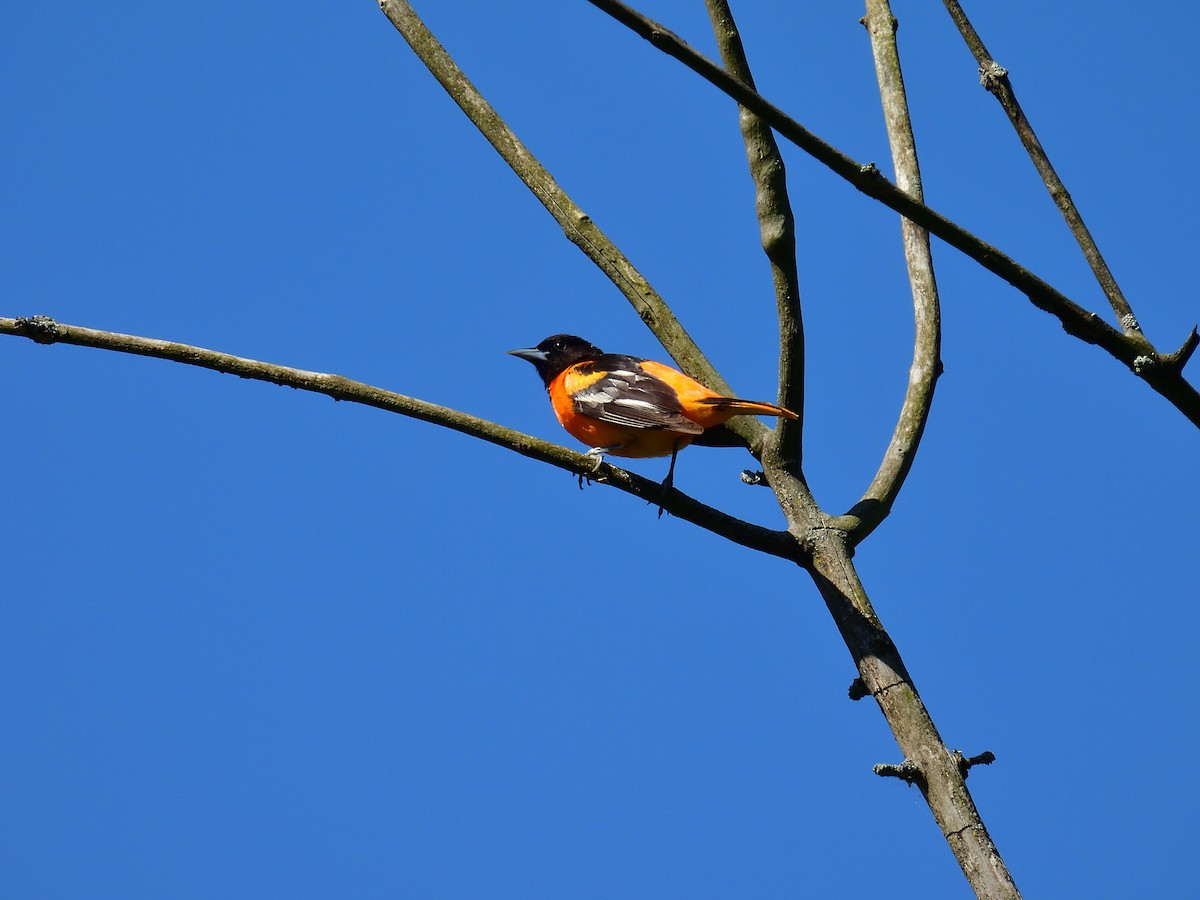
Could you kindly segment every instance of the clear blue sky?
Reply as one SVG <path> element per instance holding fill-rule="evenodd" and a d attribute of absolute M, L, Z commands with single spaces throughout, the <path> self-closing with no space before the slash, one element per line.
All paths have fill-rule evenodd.
<path fill-rule="evenodd" d="M 0 892 L 9 897 L 967 897 L 967 887 L 917 791 L 870 773 L 899 754 L 876 707 L 845 699 L 854 668 L 807 576 L 598 486 L 580 493 L 569 475 L 439 428 L 320 397 L 152 360 L 4 338 L 0 624 Z M 502 351 L 571 330 L 608 349 L 661 357 L 652 336 L 462 117 L 371 2 L 12 5 L 4 26 L 0 316 L 47 314 L 66 322 L 169 339 L 367 381 L 565 442 L 531 368 Z M 1200 434 L 1104 353 L 1075 341 L 1005 285 L 939 244 L 946 369 L 923 450 L 893 516 L 858 552 L 861 574 L 950 746 L 999 756 L 968 784 L 1027 897 L 1185 897 L 1194 887 L 1196 701 L 1193 689 Z M 641 268 L 741 395 L 774 396 L 774 310 L 734 110 L 727 100 L 585 3 L 515 4 L 420 2 L 430 26 L 559 181 Z M 1194 5 L 1157 12 L 1019 1 L 969 4 L 1153 340 L 1173 350 L 1200 316 L 1194 281 Z M 912 323 L 895 218 L 789 149 L 810 353 L 807 472 L 824 507 L 844 511 L 868 484 L 893 426 L 907 375 Z M 1094 310 L 1105 303 L 942 8 L 927 4 L 896 8 L 929 200 Z M 846 153 L 890 170 L 861 8 L 842 4 L 736 3 L 761 90 Z M 741 486 L 739 452 L 695 449 L 680 457 L 679 488 L 759 523 L 782 523 L 769 494 Z M 664 0 L 642 8 L 703 49 L 712 50 L 702 3 Z M 663 460 L 632 465 L 658 479 Z"/>

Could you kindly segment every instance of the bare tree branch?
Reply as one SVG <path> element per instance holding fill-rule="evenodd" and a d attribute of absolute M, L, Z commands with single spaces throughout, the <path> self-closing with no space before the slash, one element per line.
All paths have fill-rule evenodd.
<path fill-rule="evenodd" d="M 406 0 L 379 0 L 379 7 L 458 106 L 557 221 L 566 235 L 617 287 L 668 352 L 685 371 L 721 394 L 734 397 L 735 393 L 707 359 L 661 297 L 638 270 L 583 210 L 579 208 L 520 140 L 456 64 Z M 727 424 L 757 449 L 770 430 L 761 421 L 746 415 Z"/>
<path fill-rule="evenodd" d="M 813 531 L 809 547 L 813 560 L 810 573 L 855 661 L 863 689 L 876 700 L 905 759 L 904 770 L 922 792 L 934 818 L 978 897 L 990 900 L 1017 900 L 1021 896 L 993 846 L 966 784 L 960 761 L 943 741 L 897 649 L 878 618 L 853 565 L 845 533 L 832 527 Z"/>
<path fill-rule="evenodd" d="M 1160 355 L 1141 335 L 1129 337 L 1079 305 L 1001 251 L 914 198 L 883 177 L 873 165 L 863 165 L 840 152 L 657 23 L 616 0 L 588 0 L 666 53 L 682 62 L 740 104 L 754 111 L 779 133 L 867 195 L 913 221 L 1014 286 L 1037 307 L 1057 318 L 1067 333 L 1103 349 L 1126 366 L 1173 405 L 1192 423 L 1200 428 L 1200 392 L 1183 378 L 1179 359 L 1186 359 L 1187 354 Z"/>
<path fill-rule="evenodd" d="M 941 330 L 939 302 L 928 231 L 908 219 L 901 219 L 901 231 L 912 292 L 914 312 L 914 350 L 905 397 L 894 433 L 880 466 L 868 490 L 847 515 L 857 520 L 847 524 L 851 541 L 857 543 L 867 536 L 889 513 L 913 463 L 931 408 L 936 382 L 942 368 L 940 357 Z M 897 185 L 918 200 L 923 200 L 921 177 L 896 40 L 896 21 L 887 0 L 866 0 L 867 15 L 862 20 L 870 36 Z"/>
<path fill-rule="evenodd" d="M 770 264 L 775 291 L 780 332 L 779 403 L 802 417 L 796 421 L 781 419 L 776 428 L 784 457 L 794 459 L 797 472 L 802 468 L 805 367 L 804 337 L 796 253 L 793 209 L 788 194 L 784 162 L 770 127 L 752 111 L 739 106 L 739 120 L 755 191 L 762 246 Z M 726 0 L 705 0 L 725 69 L 751 88 L 755 85 L 740 35 Z"/>
<path fill-rule="evenodd" d="M 0 334 L 25 337 L 41 344 L 64 343 L 157 358 L 330 396 L 335 400 L 358 403 L 448 428 L 514 451 L 522 455 L 595 480 L 656 504 L 662 501 L 663 508 L 675 516 L 746 547 L 805 565 L 807 557 L 788 532 L 764 528 L 728 515 L 674 490 L 663 498 L 661 484 L 605 463 L 595 472 L 595 459 L 478 417 L 333 374 L 319 373 L 231 355 L 181 343 L 104 331 L 60 323 L 46 316 L 13 319 L 0 317 Z"/>
<path fill-rule="evenodd" d="M 1080 247 L 1127 337 L 1136 339 L 1142 336 L 1136 318 L 1064 184 L 1056 172 L 1017 99 L 1006 69 L 995 62 L 957 0 L 943 0 L 965 42 L 978 63 L 981 85 L 994 95 L 1006 113 L 1051 196 Z"/>

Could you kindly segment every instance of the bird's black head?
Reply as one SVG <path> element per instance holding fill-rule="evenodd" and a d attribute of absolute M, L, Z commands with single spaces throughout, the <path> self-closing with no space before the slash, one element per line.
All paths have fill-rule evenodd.
<path fill-rule="evenodd" d="M 548 386 L 550 382 L 567 368 L 577 363 L 598 358 L 603 355 L 601 350 L 578 336 L 566 334 L 557 334 L 543 340 L 533 348 L 509 351 L 510 354 L 531 362 L 544 382 Z"/>

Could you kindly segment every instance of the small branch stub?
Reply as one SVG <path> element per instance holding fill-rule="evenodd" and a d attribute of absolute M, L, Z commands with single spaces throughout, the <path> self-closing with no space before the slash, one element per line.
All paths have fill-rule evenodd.
<path fill-rule="evenodd" d="M 1195 325 L 1180 349 L 1162 358 L 1161 362 L 1168 368 L 1178 372 L 1184 368 L 1200 343 L 1200 333 Z"/>
<path fill-rule="evenodd" d="M 910 759 L 906 759 L 901 764 L 876 764 L 873 768 L 873 772 L 880 777 L 898 777 L 910 786 L 923 781 L 923 776 L 917 764 Z"/>
<path fill-rule="evenodd" d="M 848 696 L 851 701 L 858 701 L 870 695 L 870 692 L 865 683 L 861 678 L 855 678 L 850 685 L 848 691 Z"/>
<path fill-rule="evenodd" d="M 977 765 L 990 765 L 995 762 L 996 758 L 995 754 L 990 751 L 985 751 L 975 756 L 969 757 L 965 757 L 960 750 L 954 750 L 953 754 L 957 764 L 964 778 L 968 777 L 970 769 Z"/>

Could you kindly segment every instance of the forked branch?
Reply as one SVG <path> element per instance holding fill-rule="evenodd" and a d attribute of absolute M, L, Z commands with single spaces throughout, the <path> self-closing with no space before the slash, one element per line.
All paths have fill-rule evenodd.
<path fill-rule="evenodd" d="M 1084 341 L 1097 345 L 1126 366 L 1173 405 L 1196 426 L 1200 428 L 1200 392 L 1183 378 L 1179 368 L 1167 364 L 1142 335 L 1131 337 L 1107 324 L 1103 319 L 1079 305 L 1001 251 L 914 198 L 881 175 L 874 165 L 862 165 L 830 145 L 656 22 L 616 0 L 588 0 L 667 54 L 673 56 L 740 104 L 762 117 L 773 129 L 867 195 L 913 221 L 1014 286 L 1037 307 L 1057 318 L 1066 332 Z"/>

